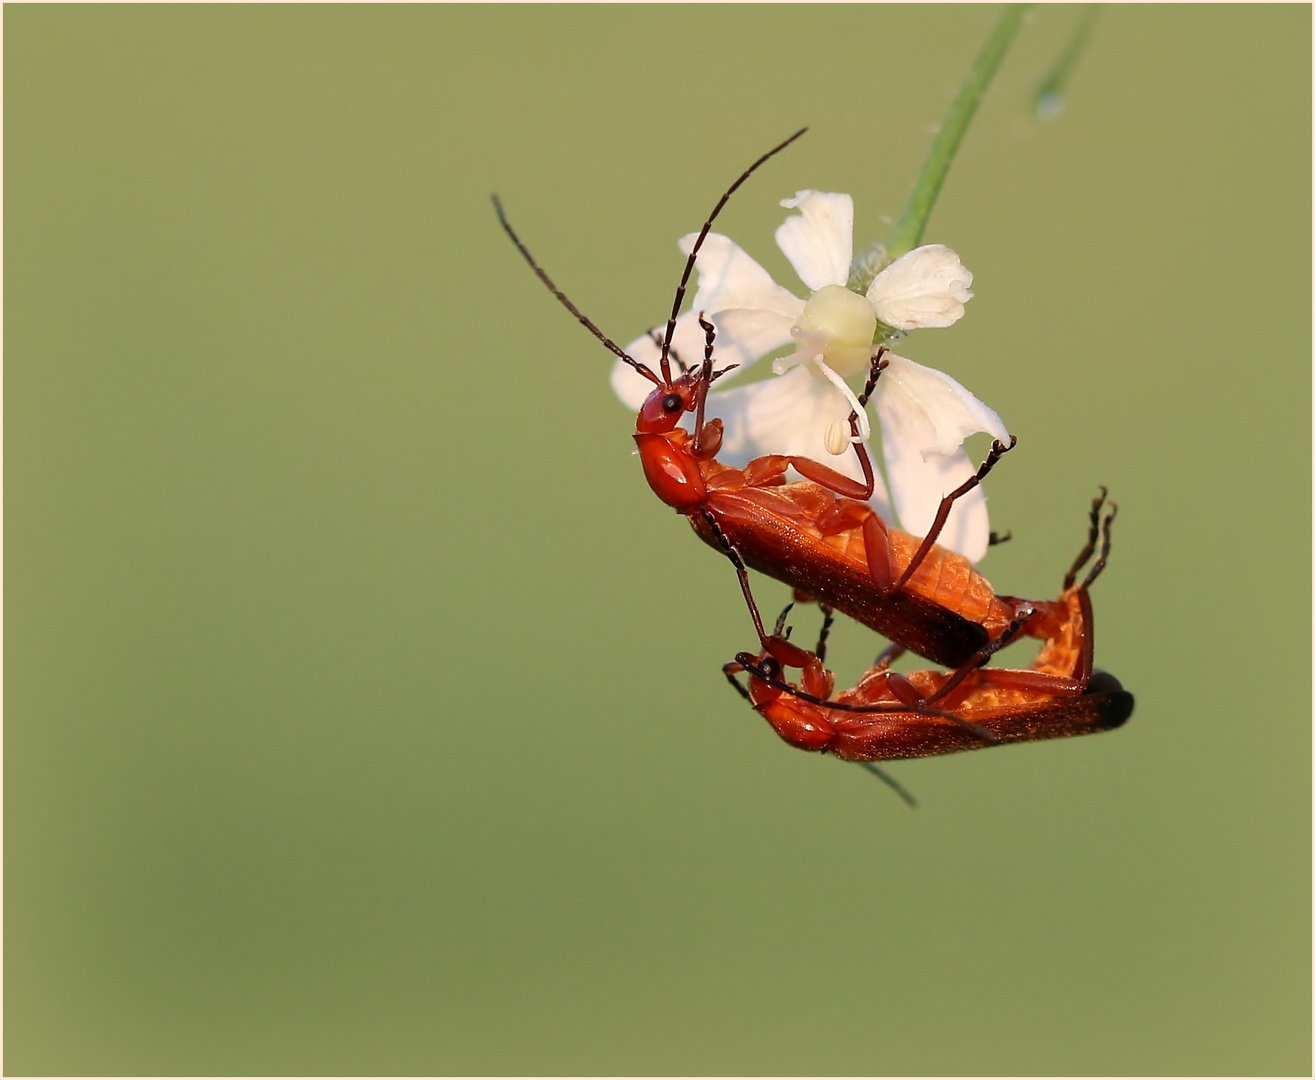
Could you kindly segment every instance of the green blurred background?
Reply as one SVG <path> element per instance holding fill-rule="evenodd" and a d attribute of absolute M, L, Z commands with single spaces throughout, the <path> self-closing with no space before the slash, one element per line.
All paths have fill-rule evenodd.
<path fill-rule="evenodd" d="M 893 765 L 923 804 L 911 812 L 859 768 L 790 750 L 726 689 L 718 665 L 753 642 L 732 575 L 646 488 L 631 453 L 632 418 L 609 393 L 610 357 L 541 289 L 498 229 L 487 198 L 496 188 L 532 250 L 598 324 L 623 342 L 663 317 L 682 262 L 675 246 L 746 163 L 803 123 L 813 131 L 746 185 L 720 224 L 792 284 L 772 237 L 782 198 L 805 186 L 854 193 L 859 242 L 882 239 L 996 10 L 990 7 L 15 7 L 5 11 L 6 412 L 5 1071 L 11 1073 L 1309 1073 L 1310 1063 L 1310 8 L 1121 6 L 1103 12 L 1058 121 L 1033 120 L 1027 99 L 1077 21 L 1074 8 L 1034 11 L 968 134 L 926 238 L 954 245 L 977 276 L 969 317 L 951 331 L 914 335 L 902 351 L 951 372 L 1003 415 L 1021 443 L 990 479 L 994 525 L 1015 534 L 982 567 L 1002 592 L 1051 596 L 1082 539 L 1085 505 L 1102 482 L 1122 504 L 1110 568 L 1095 590 L 1099 661 L 1138 695 L 1133 721 L 1116 734 Z M 841 679 L 855 678 L 879 642 L 848 623 L 835 639 Z"/>

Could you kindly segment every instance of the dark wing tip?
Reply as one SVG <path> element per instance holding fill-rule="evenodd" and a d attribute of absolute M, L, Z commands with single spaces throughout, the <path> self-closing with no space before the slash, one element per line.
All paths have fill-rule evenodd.
<path fill-rule="evenodd" d="M 1135 703 L 1134 696 L 1123 689 L 1118 679 L 1108 672 L 1098 670 L 1093 673 L 1083 698 L 1101 698 L 1098 714 L 1099 726 L 1104 730 L 1113 730 L 1123 725 L 1132 714 Z"/>

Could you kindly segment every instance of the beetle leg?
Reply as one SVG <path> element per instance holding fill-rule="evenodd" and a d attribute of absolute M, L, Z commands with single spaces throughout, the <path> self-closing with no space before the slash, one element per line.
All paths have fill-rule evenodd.
<path fill-rule="evenodd" d="M 863 522 L 872 512 L 870 506 L 848 499 L 836 500 L 832 506 L 820 514 L 813 523 L 819 533 L 824 537 L 838 534 L 861 526 Z"/>
<path fill-rule="evenodd" d="M 768 643 L 768 638 L 757 606 L 752 594 L 747 572 L 747 567 L 740 554 L 721 529 L 714 515 L 705 509 L 702 513 L 703 517 L 723 551 L 734 566 L 758 636 L 765 649 Z"/>
<path fill-rule="evenodd" d="M 1086 688 L 1086 680 L 1069 678 L 1059 675 L 1036 671 L 1016 669 L 984 668 L 978 672 L 981 681 L 1002 689 L 1028 690 L 1054 695 L 1081 694 Z"/>
<path fill-rule="evenodd" d="M 926 699 L 923 693 L 904 675 L 882 669 L 870 670 L 862 677 L 852 693 L 857 703 L 866 704 L 879 704 L 885 702 L 914 706 L 924 703 Z"/>
<path fill-rule="evenodd" d="M 871 361 L 869 375 L 863 392 L 859 395 L 858 402 L 865 407 L 875 388 L 881 372 L 888 366 L 889 362 L 884 356 L 890 351 L 884 346 L 880 346 L 875 354 L 871 355 Z"/>
<path fill-rule="evenodd" d="M 865 444 L 860 440 L 853 443 L 864 478 L 863 484 L 851 479 L 812 459 L 799 457 L 789 457 L 789 464 L 803 476 L 840 495 L 864 501 L 870 500 L 875 490 L 875 479 L 873 467 Z M 883 358 L 888 350 L 881 346 L 871 358 L 870 373 L 863 393 L 858 399 L 860 406 L 865 406 L 877 383 L 880 373 L 890 363 Z M 851 409 L 848 419 L 852 439 L 859 440 L 858 413 Z"/>
<path fill-rule="evenodd" d="M 784 474 L 789 465 L 789 459 L 781 455 L 764 455 L 750 461 L 743 470 L 744 481 L 747 486 L 757 487 L 762 486 L 776 486 L 784 482 Z"/>
<path fill-rule="evenodd" d="M 955 501 L 977 487 L 1002 456 L 1017 444 L 1017 436 L 1011 436 L 1010 444 L 1006 446 L 998 441 L 993 442 L 992 449 L 976 474 L 942 499 L 933 523 L 917 551 L 895 585 L 896 589 L 906 583 L 931 550 L 944 526 Z"/>
<path fill-rule="evenodd" d="M 792 609 L 794 605 L 793 601 L 786 605 L 778 617 L 773 632 L 773 637 L 783 637 L 788 639 L 790 631 L 786 629 L 785 624 L 789 613 Z"/>
<path fill-rule="evenodd" d="M 1074 585 L 1077 575 L 1094 554 L 1099 535 L 1100 523 L 1100 512 L 1107 495 L 1107 489 L 1102 484 L 1099 495 L 1092 500 L 1089 515 L 1089 529 L 1086 543 L 1064 578 L 1063 589 L 1067 590 Z"/>
<path fill-rule="evenodd" d="M 834 622 L 834 610 L 824 604 L 818 604 L 823 615 L 823 623 L 819 635 L 818 643 L 815 649 L 815 655 L 820 663 L 825 661 L 828 638 Z"/>
<path fill-rule="evenodd" d="M 806 478 L 840 495 L 863 501 L 870 499 L 875 489 L 875 482 L 871 463 L 861 444 L 855 444 L 859 449 L 860 461 L 865 473 L 865 482 L 860 483 L 810 458 L 791 456 L 787 458 L 788 464 Z"/>
<path fill-rule="evenodd" d="M 926 699 L 926 704 L 937 704 L 947 697 L 963 680 L 983 666 L 990 657 L 1013 641 L 1036 612 L 1028 605 L 1022 605 L 1015 617 L 1000 636 L 988 642 L 954 672 L 940 688 Z"/>
<path fill-rule="evenodd" d="M 715 327 L 704 318 L 704 314 L 701 310 L 698 317 L 699 324 L 705 331 L 705 350 L 704 359 L 700 372 L 700 382 L 694 427 L 693 453 L 696 457 L 703 456 L 701 442 L 703 434 L 706 400 L 711 387 L 713 363 L 712 359 L 715 337 Z M 715 430 L 715 437 L 719 446 L 721 438 L 721 428 L 720 423 Z"/>
<path fill-rule="evenodd" d="M 737 576 L 762 646 L 764 650 L 771 653 L 780 663 L 795 667 L 806 668 L 815 663 L 815 658 L 807 650 L 793 644 L 777 633 L 770 636 L 766 634 L 760 613 L 751 591 L 746 565 L 739 552 L 721 529 L 714 514 L 705 509 L 700 512 L 720 546 L 736 570 Z M 787 606 L 778 625 L 783 624 L 785 616 L 789 610 Z"/>
<path fill-rule="evenodd" d="M 867 516 L 862 525 L 865 555 L 870 575 L 879 591 L 883 593 L 890 592 L 895 584 L 894 579 L 893 556 L 889 534 L 885 524 L 877 513 L 872 513 Z"/>
<path fill-rule="evenodd" d="M 891 643 L 878 654 L 873 665 L 873 670 L 887 670 L 893 662 L 899 658 L 907 651 L 906 647 L 897 643 Z"/>
<path fill-rule="evenodd" d="M 1102 523 L 1102 532 L 1103 538 L 1100 552 L 1095 562 L 1087 574 L 1081 586 L 1083 590 L 1087 590 L 1104 569 L 1111 546 L 1111 540 L 1110 531 L 1112 523 L 1117 514 L 1117 504 L 1111 502 L 1109 505 L 1110 509 Z"/>

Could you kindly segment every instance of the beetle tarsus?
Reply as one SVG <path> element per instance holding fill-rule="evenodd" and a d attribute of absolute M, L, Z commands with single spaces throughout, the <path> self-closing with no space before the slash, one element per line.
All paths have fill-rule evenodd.
<path fill-rule="evenodd" d="M 897 589 L 906 583 L 931 550 L 946 522 L 955 501 L 979 485 L 1003 455 L 1013 449 L 1017 443 L 1017 436 L 1012 435 L 1007 446 L 997 440 L 993 442 L 990 452 L 976 473 L 956 489 L 943 497 L 933 522 L 917 551 L 893 587 Z"/>

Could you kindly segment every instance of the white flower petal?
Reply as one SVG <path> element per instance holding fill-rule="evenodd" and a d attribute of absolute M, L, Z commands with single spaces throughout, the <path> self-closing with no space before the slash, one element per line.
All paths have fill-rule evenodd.
<path fill-rule="evenodd" d="M 737 365 L 744 369 L 767 353 L 791 342 L 790 329 L 803 312 L 804 302 L 774 282 L 766 271 L 737 245 L 724 236 L 713 233 L 706 238 L 697 258 L 698 287 L 690 304 L 693 319 L 702 310 L 718 330 L 715 357 L 718 367 Z M 679 241 L 680 249 L 688 254 L 698 234 L 688 234 Z M 703 356 L 700 343 L 698 357 Z"/>
<path fill-rule="evenodd" d="M 852 479 L 863 479 L 856 454 L 849 448 L 842 456 L 831 455 L 826 447 L 826 430 L 834 421 L 846 422 L 851 408 L 848 401 L 827 381 L 814 375 L 807 367 L 799 367 L 782 376 L 711 394 L 707 406 L 707 416 L 721 418 L 724 425 L 723 442 L 717 458 L 725 464 L 741 467 L 763 454 L 782 454 L 809 457 Z M 890 520 L 890 503 L 880 472 L 876 472 L 872 507 L 884 517 Z"/>
<path fill-rule="evenodd" d="M 893 438 L 916 453 L 951 455 L 969 435 L 982 431 L 1003 442 L 1009 442 L 1009 433 L 999 416 L 955 380 L 944 373 L 888 353 L 889 363 L 880 376 L 872 401 L 882 425 L 884 439 Z"/>
<path fill-rule="evenodd" d="M 618 359 L 613 366 L 610 375 L 610 384 L 615 394 L 626 407 L 636 412 L 640 409 L 649 394 L 654 388 L 654 384 L 641 376 L 625 362 Z M 634 344 L 627 351 L 634 355 Z"/>
<path fill-rule="evenodd" d="M 917 535 L 925 535 L 934 520 L 941 498 L 973 475 L 977 468 L 961 448 L 962 439 L 981 430 L 1007 444 L 1010 435 L 997 414 L 946 374 L 894 355 L 879 380 L 872 399 L 882 428 L 883 457 L 901 527 Z M 986 552 L 989 527 L 984 495 L 979 488 L 958 500 L 938 541 L 976 562 Z"/>
<path fill-rule="evenodd" d="M 849 436 L 854 441 L 866 442 L 870 437 L 871 432 L 869 419 L 865 408 L 856 395 L 840 375 L 831 368 L 822 360 L 814 359 L 811 364 L 813 370 L 832 384 L 848 404 L 849 412 L 856 413 L 858 437 Z M 828 424 L 828 432 L 832 425 Z"/>
<path fill-rule="evenodd" d="M 735 243 L 723 235 L 710 232 L 698 253 L 696 264 L 698 287 L 689 307 L 693 311 L 704 310 L 709 316 L 732 309 L 766 313 L 787 321 L 794 321 L 802 311 L 804 302 L 773 281 L 769 273 Z M 679 240 L 680 250 L 688 256 L 698 235 L 692 232 Z"/>
<path fill-rule="evenodd" d="M 790 342 L 790 328 L 793 323 L 766 312 L 732 309 L 707 316 L 717 329 L 714 358 L 718 369 L 734 365 L 744 368 L 755 362 L 764 355 Z"/>
<path fill-rule="evenodd" d="M 949 326 L 963 316 L 965 303 L 973 296 L 969 288 L 974 277 L 962 264 L 957 254 L 946 246 L 935 244 L 916 248 L 897 259 L 877 275 L 869 287 L 867 295 L 880 321 L 900 330 Z"/>
<path fill-rule="evenodd" d="M 931 454 L 926 457 L 895 440 L 889 438 L 883 428 L 883 455 L 901 527 L 917 536 L 925 536 L 933 522 L 942 497 L 959 486 L 975 474 L 977 466 L 962 449 L 948 455 Z M 975 564 L 985 555 L 989 543 L 989 519 L 984 492 L 980 485 L 956 501 L 936 542 L 963 555 Z"/>
<path fill-rule="evenodd" d="M 800 210 L 800 214 L 789 217 L 775 232 L 776 241 L 804 283 L 812 290 L 816 291 L 828 285 L 844 285 L 848 279 L 853 251 L 853 200 L 849 194 L 802 190 L 792 199 L 782 200 L 781 207 Z"/>

